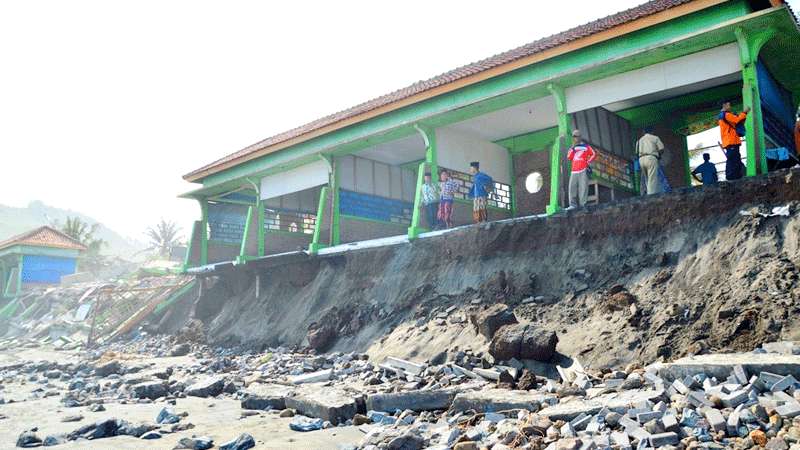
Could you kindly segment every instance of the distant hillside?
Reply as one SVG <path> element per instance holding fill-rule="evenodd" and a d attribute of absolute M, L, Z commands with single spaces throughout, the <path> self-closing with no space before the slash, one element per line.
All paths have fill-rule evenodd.
<path fill-rule="evenodd" d="M 73 217 L 77 216 L 87 223 L 91 224 L 99 222 L 91 217 L 78 212 L 49 206 L 39 201 L 33 201 L 25 208 L 16 208 L 0 204 L 0 241 L 5 239 L 43 225 L 50 225 L 56 222 L 63 224 L 68 216 Z M 134 255 L 145 247 L 143 243 L 124 237 L 100 223 L 96 235 L 108 243 L 101 254 L 116 256 L 129 260 L 134 259 Z"/>

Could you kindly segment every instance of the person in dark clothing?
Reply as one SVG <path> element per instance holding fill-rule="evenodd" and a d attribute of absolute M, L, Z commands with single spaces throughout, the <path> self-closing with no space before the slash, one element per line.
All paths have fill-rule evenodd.
<path fill-rule="evenodd" d="M 716 166 L 710 162 L 710 155 L 704 152 L 703 156 L 704 162 L 691 172 L 693 177 L 704 185 L 712 185 L 718 183 L 718 178 Z M 701 177 L 697 177 L 699 173 Z"/>

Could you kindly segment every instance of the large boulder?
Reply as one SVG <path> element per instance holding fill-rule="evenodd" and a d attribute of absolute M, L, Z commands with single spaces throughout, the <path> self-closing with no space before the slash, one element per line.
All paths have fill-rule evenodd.
<path fill-rule="evenodd" d="M 99 377 L 105 377 L 114 374 L 123 374 L 123 368 L 119 361 L 115 360 L 112 360 L 107 362 L 99 364 L 95 366 L 95 374 Z"/>
<path fill-rule="evenodd" d="M 224 387 L 224 379 L 217 377 L 211 377 L 197 382 L 188 387 L 185 391 L 186 395 L 198 397 L 207 397 L 220 395 L 223 391 Z"/>
<path fill-rule="evenodd" d="M 539 329 L 530 324 L 514 324 L 501 327 L 494 335 L 490 344 L 489 352 L 496 360 L 525 359 L 531 359 L 539 361 L 550 361 L 554 355 L 558 339 L 555 332 Z"/>
<path fill-rule="evenodd" d="M 470 322 L 474 327 L 476 331 L 484 336 L 491 340 L 497 330 L 506 325 L 515 324 L 518 322 L 512 309 L 504 304 L 495 304 L 486 309 L 470 314 L 469 318 Z"/>
<path fill-rule="evenodd" d="M 320 322 L 315 322 L 308 326 L 307 339 L 310 347 L 321 352 L 326 350 L 333 344 L 336 339 L 336 322 L 328 320 L 324 320 Z"/>
<path fill-rule="evenodd" d="M 161 397 L 165 397 L 168 393 L 167 389 L 162 381 L 149 381 L 147 382 L 143 382 L 132 386 L 133 395 L 137 398 L 145 398 L 153 400 L 157 399 Z"/>

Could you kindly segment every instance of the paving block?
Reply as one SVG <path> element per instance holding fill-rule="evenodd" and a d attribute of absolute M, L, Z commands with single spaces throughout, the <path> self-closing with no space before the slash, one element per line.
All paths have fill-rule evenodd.
<path fill-rule="evenodd" d="M 241 401 L 241 405 L 242 409 L 259 410 L 266 410 L 273 409 L 280 410 L 285 409 L 285 398 L 291 392 L 286 386 L 282 385 L 253 383 L 244 391 L 245 395 Z"/>
<path fill-rule="evenodd" d="M 668 445 L 677 445 L 680 441 L 678 434 L 674 432 L 666 432 L 664 433 L 655 434 L 650 436 L 650 443 L 652 447 L 656 448 Z"/>
<path fill-rule="evenodd" d="M 623 448 L 630 448 L 630 441 L 627 433 L 623 432 L 612 432 L 610 438 L 611 442 Z"/>
<path fill-rule="evenodd" d="M 788 375 L 783 377 L 772 385 L 771 389 L 770 387 L 771 392 L 781 392 L 795 385 L 798 381 L 792 375 Z"/>
<path fill-rule="evenodd" d="M 740 421 L 740 410 L 736 409 L 730 414 L 726 423 L 727 430 L 727 434 L 733 437 L 738 436 L 738 432 Z"/>
<path fill-rule="evenodd" d="M 682 381 L 678 380 L 674 380 L 671 386 L 674 389 L 679 393 L 685 395 L 689 393 L 689 389 Z"/>
<path fill-rule="evenodd" d="M 561 438 L 570 437 L 575 437 L 576 435 L 575 430 L 569 422 L 567 422 L 559 430 Z"/>
<path fill-rule="evenodd" d="M 713 430 L 717 432 L 726 430 L 726 424 L 725 420 L 720 411 L 714 408 L 706 408 L 703 412 L 706 419 L 709 423 L 709 425 Z"/>
<path fill-rule="evenodd" d="M 734 408 L 748 401 L 748 391 L 742 389 L 742 390 L 735 391 L 721 397 L 724 406 Z"/>
<path fill-rule="evenodd" d="M 631 407 L 635 403 L 642 400 L 657 400 L 663 398 L 664 391 L 660 390 L 627 390 L 629 391 L 618 392 L 600 395 L 590 399 L 578 399 L 543 408 L 539 413 L 542 416 L 548 417 L 552 420 L 571 420 L 583 412 L 592 415 L 597 413 L 604 408 L 624 415 Z"/>
<path fill-rule="evenodd" d="M 678 421 L 676 416 L 672 414 L 662 415 L 661 421 L 664 429 L 668 431 L 677 432 L 679 429 Z"/>
<path fill-rule="evenodd" d="M 800 416 L 800 402 L 790 402 L 776 408 L 776 412 L 781 416 L 785 418 L 792 418 Z"/>
<path fill-rule="evenodd" d="M 644 412 L 638 413 L 636 419 L 640 424 L 644 424 L 652 420 L 659 419 L 664 415 L 661 411 L 648 411 Z"/>
<path fill-rule="evenodd" d="M 704 406 L 708 407 L 712 407 L 713 405 L 706 397 L 704 392 L 700 391 L 691 391 L 687 396 L 687 401 L 691 404 L 697 408 L 703 407 Z"/>

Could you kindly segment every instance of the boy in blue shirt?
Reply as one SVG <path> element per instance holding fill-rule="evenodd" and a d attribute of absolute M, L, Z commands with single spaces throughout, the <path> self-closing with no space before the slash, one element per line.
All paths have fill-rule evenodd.
<path fill-rule="evenodd" d="M 703 185 L 712 185 L 718 183 L 718 178 L 716 166 L 710 162 L 710 155 L 704 152 L 703 156 L 704 162 L 691 172 L 692 176 L 698 181 L 702 182 Z M 702 179 L 696 175 L 701 174 Z"/>
<path fill-rule="evenodd" d="M 468 196 L 473 199 L 473 219 L 475 223 L 479 223 L 488 221 L 487 205 L 487 201 L 489 193 L 494 191 L 494 183 L 491 177 L 479 170 L 479 162 L 470 162 L 470 172 L 473 176 L 473 185 Z"/>

